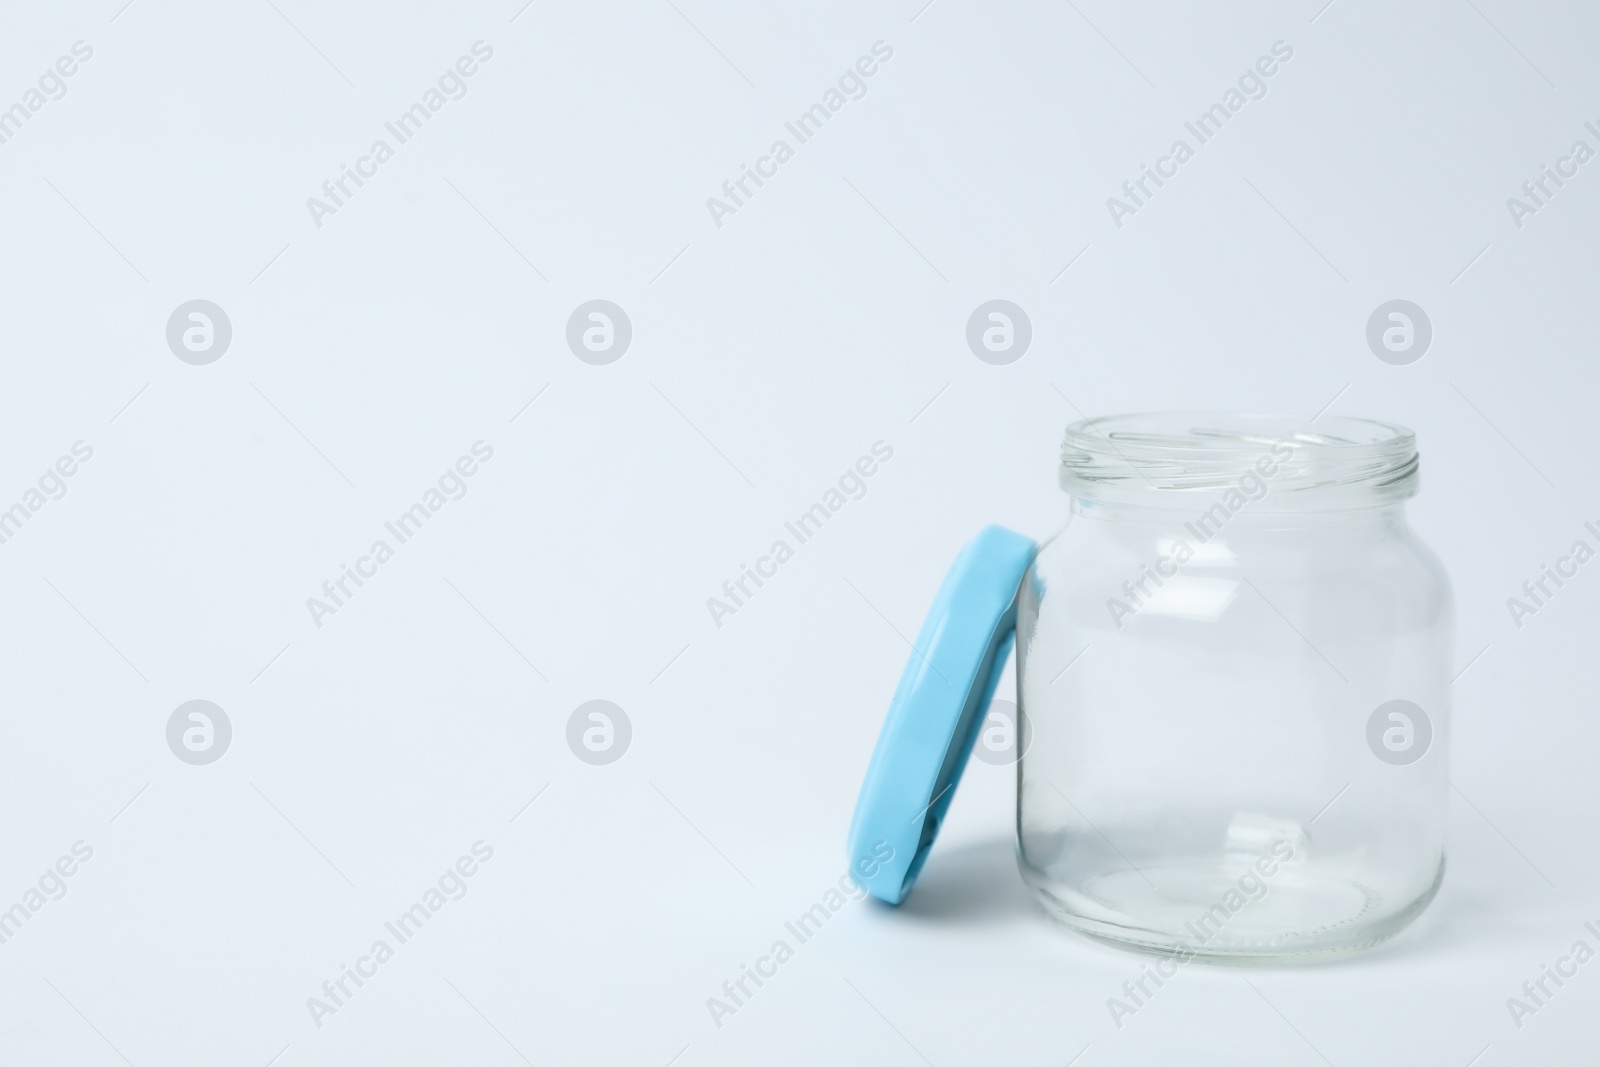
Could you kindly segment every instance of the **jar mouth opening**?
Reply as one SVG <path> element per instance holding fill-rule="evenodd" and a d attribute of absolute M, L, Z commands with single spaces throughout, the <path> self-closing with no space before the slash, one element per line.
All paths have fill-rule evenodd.
<path fill-rule="evenodd" d="M 1406 499 L 1417 492 L 1418 458 L 1415 434 L 1403 427 L 1373 420 L 1336 416 L 1302 416 L 1188 412 L 1119 415 L 1085 420 L 1068 425 L 1063 445 L 1060 484 L 1070 495 L 1091 502 L 1157 505 L 1237 490 L 1263 511 L 1315 506 L 1348 507 L 1369 506 Z"/>

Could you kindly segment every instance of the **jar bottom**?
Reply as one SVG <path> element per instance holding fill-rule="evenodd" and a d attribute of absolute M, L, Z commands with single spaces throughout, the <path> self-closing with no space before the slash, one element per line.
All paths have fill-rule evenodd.
<path fill-rule="evenodd" d="M 1271 963 L 1345 955 L 1375 946 L 1400 932 L 1429 905 L 1442 883 L 1446 859 L 1441 855 L 1433 880 L 1422 892 L 1406 902 L 1393 900 L 1339 864 L 1285 866 L 1270 879 L 1239 880 L 1249 873 L 1207 857 L 1130 870 L 1125 868 L 1081 875 L 1069 883 L 1034 867 L 1019 853 L 1021 875 L 1054 919 L 1079 933 L 1115 946 L 1148 954 L 1223 963 Z"/>

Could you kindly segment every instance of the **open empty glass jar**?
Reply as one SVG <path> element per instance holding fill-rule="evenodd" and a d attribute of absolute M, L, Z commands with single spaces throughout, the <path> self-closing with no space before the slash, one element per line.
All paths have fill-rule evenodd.
<path fill-rule="evenodd" d="M 1085 934 L 1149 951 L 1224 959 L 1265 959 L 1347 951 L 1373 944 L 1399 931 L 1429 903 L 1443 878 L 1452 607 L 1446 575 L 1406 523 L 1403 503 L 1418 490 L 1416 438 L 1403 428 L 1363 420 L 1197 415 L 1141 415 L 1089 420 L 1067 430 L 1059 481 L 1073 499 L 1069 524 L 1040 547 L 1015 605 L 1019 708 L 1028 744 L 1018 763 L 1019 862 L 1024 878 L 1058 919 Z"/>

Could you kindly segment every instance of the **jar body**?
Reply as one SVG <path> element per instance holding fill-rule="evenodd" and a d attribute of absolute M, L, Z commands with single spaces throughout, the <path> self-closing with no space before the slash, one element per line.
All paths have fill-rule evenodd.
<path fill-rule="evenodd" d="M 1222 959 L 1271 959 L 1351 951 L 1391 937 L 1427 906 L 1443 877 L 1453 610 L 1445 572 L 1405 522 L 1402 502 L 1355 509 L 1234 515 L 1216 530 L 1181 510 L 1075 502 L 1068 526 L 1042 548 L 1018 595 L 1018 705 L 1030 740 L 1018 764 L 1019 863 L 1025 879 L 1056 917 L 1081 932 L 1147 951 Z"/>

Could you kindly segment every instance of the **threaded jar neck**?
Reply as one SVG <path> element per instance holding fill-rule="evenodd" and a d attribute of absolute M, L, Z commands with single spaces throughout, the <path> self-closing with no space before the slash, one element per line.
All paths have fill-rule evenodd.
<path fill-rule="evenodd" d="M 1417 492 L 1419 463 L 1414 433 L 1393 424 L 1355 418 L 1196 413 L 1115 415 L 1073 423 L 1066 429 L 1060 473 L 1060 486 L 1075 498 L 1088 504 L 1122 504 L 1153 507 L 1180 507 L 1236 491 L 1258 512 L 1367 508 L 1405 500 Z"/>

